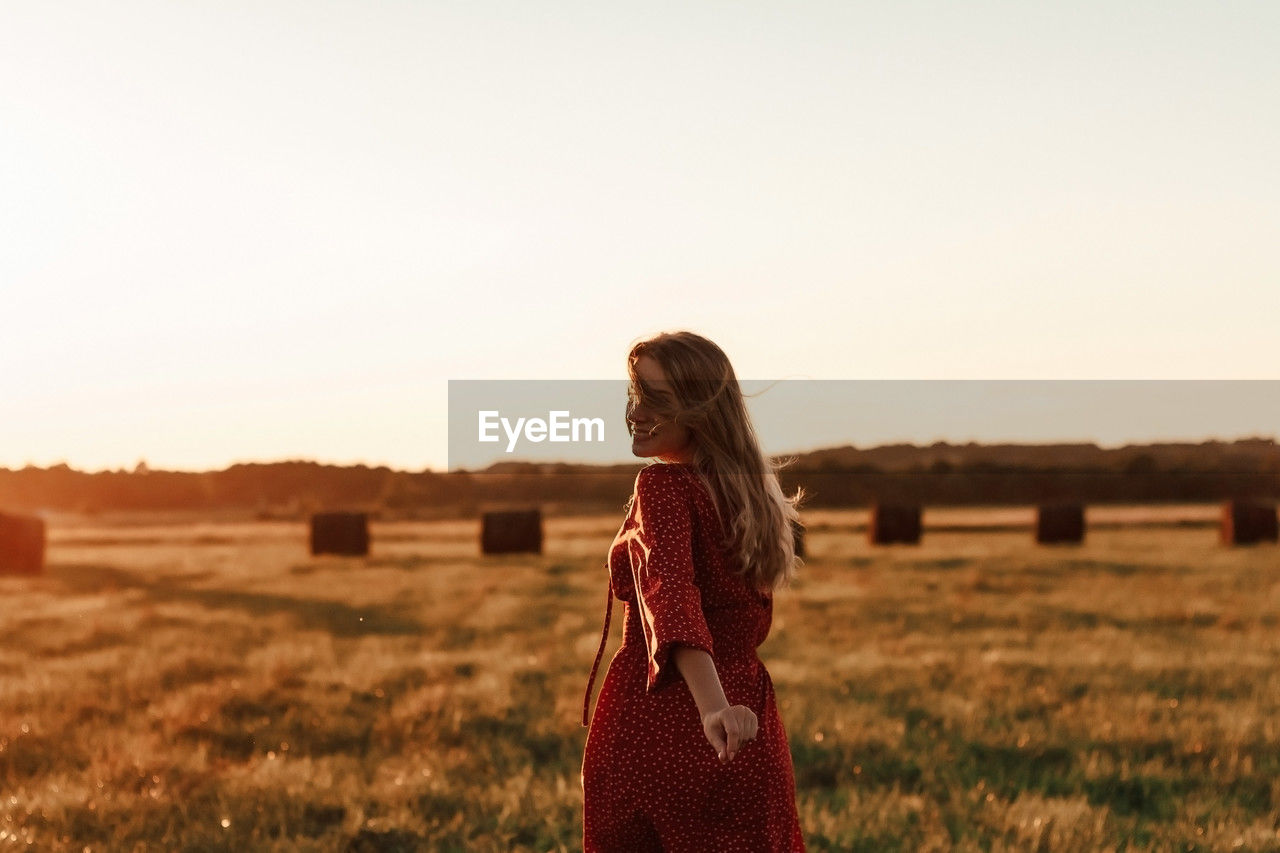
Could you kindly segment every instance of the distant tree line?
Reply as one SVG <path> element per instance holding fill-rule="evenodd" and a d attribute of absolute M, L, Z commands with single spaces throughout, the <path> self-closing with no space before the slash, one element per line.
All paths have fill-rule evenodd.
<path fill-rule="evenodd" d="M 780 478 L 786 491 L 805 488 L 808 508 L 858 506 L 881 500 L 937 505 L 1042 503 L 1061 500 L 1090 503 L 1216 501 L 1231 497 L 1280 498 L 1280 448 L 1272 438 L 1255 438 L 1226 443 L 1132 445 L 1108 450 L 1092 444 L 1036 445 L 888 445 L 872 448 L 837 448 L 790 456 Z M 603 466 L 532 463 L 500 463 L 482 471 L 398 471 L 385 467 L 325 465 L 307 461 L 237 464 L 221 471 L 179 472 L 146 469 L 82 472 L 63 465 L 0 470 L 0 510 L 36 512 L 44 510 L 85 513 L 180 510 L 244 510 L 265 518 L 300 518 L 321 509 L 364 509 L 389 517 L 470 516 L 486 508 L 540 504 L 555 510 L 621 509 L 642 464 Z"/>

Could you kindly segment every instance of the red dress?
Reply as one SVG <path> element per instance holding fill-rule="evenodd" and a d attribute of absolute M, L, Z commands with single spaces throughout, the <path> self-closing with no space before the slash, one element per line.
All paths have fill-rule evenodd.
<path fill-rule="evenodd" d="M 771 679 L 756 650 L 770 632 L 773 597 L 757 591 L 734 572 L 731 554 L 719 544 L 723 531 L 708 491 L 689 465 L 659 463 L 643 468 L 637 477 L 631 509 L 609 552 L 610 594 L 624 601 L 624 640 L 609 664 L 588 733 L 583 762 L 584 851 L 804 851 L 796 809 L 793 766 Z M 698 709 L 670 654 L 676 644 L 703 648 L 712 656 L 729 704 L 751 707 L 760 723 L 756 740 L 742 745 L 733 761 L 723 765 L 704 734 Z M 592 672 L 592 681 L 605 646 L 610 610 L 606 610 L 604 633 Z M 589 682 L 582 712 L 585 727 L 592 686 Z"/>

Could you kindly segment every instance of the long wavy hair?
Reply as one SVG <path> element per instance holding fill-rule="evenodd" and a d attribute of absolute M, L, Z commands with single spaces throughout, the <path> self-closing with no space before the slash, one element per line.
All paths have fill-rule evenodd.
<path fill-rule="evenodd" d="M 715 343 L 690 331 L 664 332 L 631 346 L 627 366 L 630 382 L 627 427 L 633 433 L 631 410 L 642 402 L 660 424 L 670 423 L 686 427 L 691 433 L 693 471 L 707 487 L 726 534 L 725 544 L 738 558 L 739 570 L 747 582 L 766 594 L 791 583 L 802 560 L 795 554 L 794 526 L 798 525 L 798 507 L 805 494 L 801 487 L 790 497 L 781 490 L 777 472 L 792 461 L 772 462 L 763 456 L 736 374 L 727 356 Z M 636 374 L 635 364 L 643 354 L 653 359 L 663 368 L 670 393 L 651 386 Z"/>

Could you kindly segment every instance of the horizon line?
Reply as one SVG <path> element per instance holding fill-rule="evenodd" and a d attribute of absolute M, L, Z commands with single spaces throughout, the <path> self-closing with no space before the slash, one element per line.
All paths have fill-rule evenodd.
<path fill-rule="evenodd" d="M 64 460 L 46 465 L 36 465 L 29 461 L 16 468 L 0 462 L 0 471 L 17 472 L 28 470 L 51 471 L 64 469 L 85 474 L 120 473 L 140 473 L 140 466 L 146 473 L 180 473 L 189 474 L 216 473 L 240 466 L 265 466 L 295 464 L 317 465 L 321 467 L 383 469 L 401 473 L 446 473 L 478 472 L 499 464 L 525 464 L 541 466 L 566 465 L 585 468 L 617 466 L 643 462 L 643 458 L 613 461 L 581 461 L 517 458 L 496 460 L 483 468 L 451 468 L 447 465 L 439 468 L 428 465 L 421 468 L 401 467 L 385 462 L 373 463 L 363 459 L 351 461 L 323 461 L 317 458 L 235 459 L 218 468 L 177 468 L 152 466 L 143 456 L 131 467 L 79 468 Z M 1130 441 L 1108 445 L 1094 440 L 1081 439 L 1044 441 L 1023 441 L 1011 440 L 983 441 L 969 440 L 961 442 L 942 439 L 927 443 L 907 441 L 894 441 L 862 446 L 852 443 L 797 450 L 766 453 L 769 458 L 800 456 L 841 450 L 870 451 L 888 448 L 981 447 L 1092 447 L 1106 451 L 1136 447 L 1225 445 L 1240 444 L 1280 444 L 1280 434 L 1254 434 L 1228 439 L 1209 437 L 1198 439 Z"/>

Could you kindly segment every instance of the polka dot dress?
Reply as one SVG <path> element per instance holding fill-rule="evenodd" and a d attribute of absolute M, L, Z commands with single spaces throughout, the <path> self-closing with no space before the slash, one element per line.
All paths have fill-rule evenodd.
<path fill-rule="evenodd" d="M 804 851 L 796 809 L 793 766 L 771 679 L 756 651 L 770 632 L 772 597 L 755 590 L 732 571 L 731 555 L 719 545 L 722 529 L 709 493 L 689 465 L 658 463 L 640 470 L 630 511 L 609 552 L 610 595 L 603 634 L 584 700 L 583 725 L 587 725 L 591 686 L 607 640 L 613 595 L 624 602 L 624 640 L 609 664 L 590 723 L 583 761 L 584 851 Z M 733 761 L 722 765 L 704 734 L 696 704 L 671 655 L 678 644 L 701 648 L 711 653 L 729 704 L 750 706 L 759 720 L 758 738 L 742 746 Z"/>

